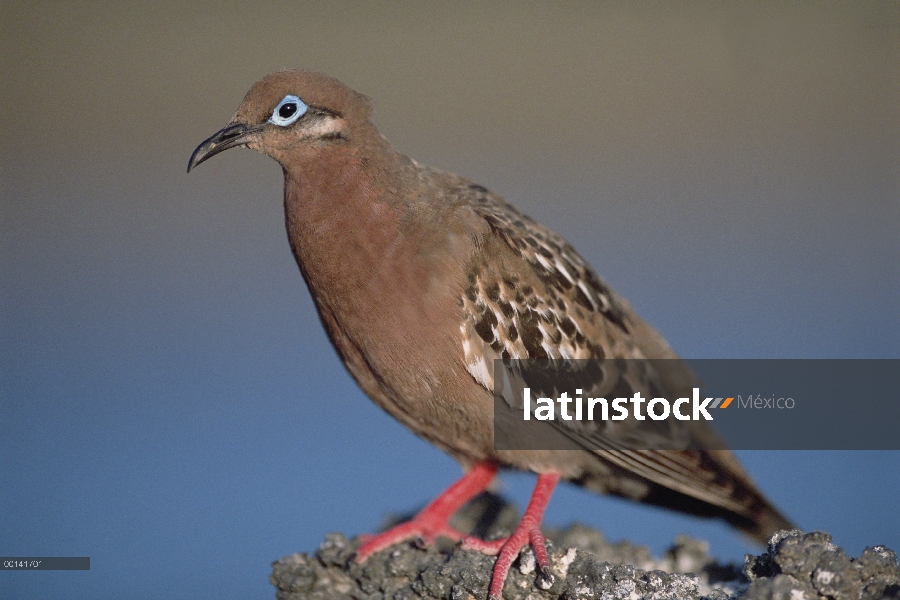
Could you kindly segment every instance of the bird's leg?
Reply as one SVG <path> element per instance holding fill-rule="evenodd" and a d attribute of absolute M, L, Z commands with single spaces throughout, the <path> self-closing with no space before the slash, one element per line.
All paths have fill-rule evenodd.
<path fill-rule="evenodd" d="M 448 519 L 470 500 L 488 487 L 498 471 L 497 465 L 490 463 L 476 463 L 471 470 L 449 487 L 429 504 L 411 520 L 396 526 L 383 533 L 365 537 L 363 545 L 357 550 L 355 561 L 362 564 L 371 555 L 398 543 L 417 537 L 422 539 L 424 543 L 430 544 L 438 537 L 443 536 L 459 542 L 465 535 L 449 526 Z"/>
<path fill-rule="evenodd" d="M 528 543 L 532 547 L 538 567 L 545 582 L 552 586 L 553 578 L 545 545 L 545 539 L 539 528 L 545 509 L 560 478 L 559 473 L 544 473 L 539 475 L 526 512 L 512 535 L 504 539 L 488 542 L 472 537 L 466 537 L 463 543 L 464 548 L 478 550 L 498 557 L 493 569 L 488 598 L 493 600 L 502 598 L 502 590 L 511 565 L 523 547 Z"/>

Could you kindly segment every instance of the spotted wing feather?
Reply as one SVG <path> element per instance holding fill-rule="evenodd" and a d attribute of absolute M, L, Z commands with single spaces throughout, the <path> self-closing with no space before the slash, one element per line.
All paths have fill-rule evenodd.
<path fill-rule="evenodd" d="M 472 260 L 462 303 L 465 319 L 461 326 L 465 360 L 470 374 L 488 390 L 493 391 L 493 360 L 497 358 L 529 359 L 678 358 L 660 335 L 635 314 L 629 305 L 608 286 L 561 236 L 517 210 L 514 206 L 481 186 L 471 185 L 467 191 L 472 208 L 487 222 L 494 238 L 507 248 L 506 259 L 498 262 L 495 256 Z M 767 502 L 755 493 L 752 483 L 736 462 L 719 452 L 634 450 L 620 444 L 621 436 L 608 437 L 602 427 L 590 430 L 562 421 L 553 421 L 555 426 L 586 449 L 625 470 L 667 488 L 749 519 Z M 684 394 L 697 380 L 689 368 L 678 361 L 668 361 L 667 371 L 659 372 L 657 384 L 671 394 Z M 685 429 L 676 424 L 671 434 L 683 437 L 687 447 L 694 436 L 715 435 L 701 425 Z M 643 380 L 645 389 L 654 382 Z M 631 387 L 640 389 L 641 381 Z"/>

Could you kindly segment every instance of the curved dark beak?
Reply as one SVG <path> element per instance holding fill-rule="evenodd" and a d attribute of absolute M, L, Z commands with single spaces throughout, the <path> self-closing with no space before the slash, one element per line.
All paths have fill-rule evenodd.
<path fill-rule="evenodd" d="M 239 146 L 244 146 L 255 138 L 262 129 L 262 125 L 252 126 L 241 123 L 230 123 L 200 144 L 191 155 L 187 169 L 187 172 L 209 158 L 227 149 Z"/>

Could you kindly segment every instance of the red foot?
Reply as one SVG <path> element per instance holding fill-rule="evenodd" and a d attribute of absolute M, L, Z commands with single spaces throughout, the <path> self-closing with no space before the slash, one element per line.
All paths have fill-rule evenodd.
<path fill-rule="evenodd" d="M 497 473 L 497 465 L 479 462 L 465 475 L 446 490 L 410 521 L 399 525 L 383 533 L 372 536 L 363 536 L 364 544 L 357 550 L 355 561 L 360 564 L 373 554 L 398 543 L 418 537 L 426 544 L 430 544 L 439 536 L 447 537 L 455 541 L 463 540 L 463 547 L 498 556 L 493 569 L 488 600 L 500 600 L 504 584 L 512 563 L 526 544 L 532 546 L 538 567 L 545 581 L 549 584 L 553 583 L 544 537 L 540 532 L 539 526 L 547 505 L 560 478 L 558 473 L 540 473 L 527 509 L 517 528 L 509 538 L 488 542 L 472 537 L 466 537 L 448 525 L 449 518 L 472 498 L 486 489 Z"/>
<path fill-rule="evenodd" d="M 496 465 L 485 463 L 477 463 L 471 470 L 441 494 L 410 521 L 396 526 L 387 531 L 377 535 L 363 537 L 364 543 L 357 551 L 355 559 L 357 563 L 362 563 L 375 553 L 401 542 L 420 537 L 425 544 L 430 544 L 438 537 L 447 537 L 454 541 L 462 540 L 464 535 L 449 526 L 448 521 L 450 517 L 475 496 L 484 491 L 494 478 L 498 469 Z"/>
<path fill-rule="evenodd" d="M 546 549 L 544 536 L 540 533 L 539 526 L 547 505 L 560 477 L 558 473 L 540 474 L 527 509 L 517 528 L 509 538 L 488 542 L 472 537 L 464 538 L 463 547 L 480 551 L 492 555 L 499 555 L 493 570 L 488 596 L 489 600 L 499 600 L 502 596 L 503 587 L 512 563 L 526 544 L 530 544 L 534 552 L 538 567 L 545 581 L 552 586 L 553 580 Z"/>

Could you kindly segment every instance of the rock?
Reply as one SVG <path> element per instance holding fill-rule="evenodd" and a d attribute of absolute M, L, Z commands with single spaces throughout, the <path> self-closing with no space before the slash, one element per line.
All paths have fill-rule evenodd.
<path fill-rule="evenodd" d="M 805 533 L 798 530 L 780 532 L 770 539 L 767 552 L 759 556 L 746 555 L 743 574 L 752 582 L 741 597 L 747 600 L 778 599 L 793 600 L 823 598 L 863 600 L 878 600 L 886 598 L 900 598 L 900 570 L 896 553 L 882 546 L 868 547 L 857 560 L 847 557 L 843 550 L 834 544 L 830 535 L 822 532 Z"/>
<path fill-rule="evenodd" d="M 710 558 L 707 543 L 681 535 L 661 559 L 654 558 L 647 548 L 626 542 L 608 543 L 598 531 L 576 524 L 560 530 L 547 529 L 548 552 L 556 582 L 547 590 L 540 588 L 532 552 L 524 551 L 512 568 L 504 588 L 505 600 L 648 599 L 721 600 L 802 599 L 858 600 L 900 598 L 900 571 L 896 553 L 882 546 L 867 548 L 858 559 L 848 558 L 827 533 L 780 532 L 771 538 L 767 551 L 759 556 L 746 555 L 743 569 Z M 270 579 L 278 600 L 325 599 L 371 600 L 440 599 L 465 600 L 486 598 L 494 558 L 450 544 L 421 548 L 413 543 L 400 544 L 375 555 L 361 566 L 351 560 L 361 541 L 330 533 L 312 557 L 302 552 L 275 561 Z M 453 519 L 453 526 L 491 540 L 507 533 L 515 526 L 517 515 L 510 505 L 488 492 L 472 501 Z"/>

